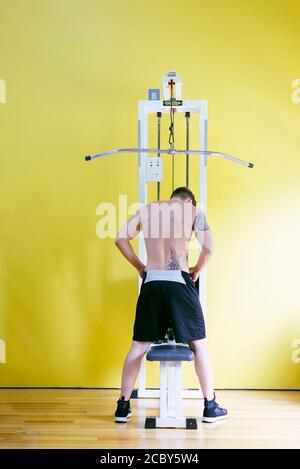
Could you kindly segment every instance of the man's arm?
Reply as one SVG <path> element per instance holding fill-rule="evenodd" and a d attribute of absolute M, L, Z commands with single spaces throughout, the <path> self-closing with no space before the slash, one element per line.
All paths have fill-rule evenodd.
<path fill-rule="evenodd" d="M 213 240 L 211 231 L 206 219 L 204 212 L 199 209 L 197 209 L 193 230 L 198 241 L 201 247 L 201 251 L 197 262 L 195 266 L 190 269 L 190 273 L 194 282 L 197 280 L 199 276 L 201 271 L 210 258 L 213 252 Z"/>
<path fill-rule="evenodd" d="M 138 270 L 139 274 L 143 279 L 145 272 L 146 266 L 142 263 L 135 253 L 130 242 L 133 239 L 137 236 L 141 229 L 140 218 L 137 212 L 134 216 L 132 216 L 117 235 L 115 241 L 116 245 L 126 259 Z"/>

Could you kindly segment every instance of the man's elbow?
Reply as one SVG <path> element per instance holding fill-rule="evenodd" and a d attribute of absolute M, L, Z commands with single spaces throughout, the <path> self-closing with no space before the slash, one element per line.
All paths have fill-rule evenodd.
<path fill-rule="evenodd" d="M 129 243 L 129 240 L 126 238 L 120 237 L 118 234 L 115 239 L 115 245 L 119 248 Z"/>
<path fill-rule="evenodd" d="M 212 256 L 212 255 L 214 252 L 214 247 L 211 243 L 210 245 L 203 245 L 202 247 L 202 251 L 204 251 L 204 253 L 208 256 Z"/>
<path fill-rule="evenodd" d="M 206 252 L 208 256 L 211 256 L 213 254 L 214 250 L 214 240 L 212 236 L 210 229 L 208 232 L 207 230 L 207 235 L 204 237 L 202 247 Z"/>
<path fill-rule="evenodd" d="M 122 239 L 117 235 L 115 239 L 115 241 L 114 241 L 116 246 L 119 247 L 121 244 Z"/>

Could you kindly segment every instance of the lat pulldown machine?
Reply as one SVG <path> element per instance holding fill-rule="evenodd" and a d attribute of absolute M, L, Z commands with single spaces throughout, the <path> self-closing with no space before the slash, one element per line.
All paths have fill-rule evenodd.
<path fill-rule="evenodd" d="M 172 159 L 172 190 L 174 190 L 175 178 L 175 155 L 186 155 L 186 177 L 185 185 L 189 188 L 189 168 L 190 156 L 195 155 L 199 157 L 199 177 L 200 181 L 199 196 L 202 210 L 206 215 L 207 205 L 207 172 L 208 156 L 220 157 L 253 169 L 253 164 L 222 152 L 211 151 L 207 149 L 207 110 L 208 104 L 207 100 L 182 100 L 181 95 L 182 82 L 180 76 L 174 72 L 168 72 L 163 78 L 163 84 L 164 100 L 160 96 L 160 89 L 154 88 L 148 90 L 148 100 L 138 100 L 138 148 L 122 148 L 91 155 L 85 157 L 86 161 L 121 153 L 138 155 L 138 173 L 139 203 L 147 204 L 147 183 L 152 182 L 157 182 L 157 200 L 160 200 L 160 186 L 163 179 L 163 159 L 161 155 L 170 155 Z M 193 353 L 186 344 L 175 344 L 172 329 L 168 329 L 166 336 L 165 343 L 156 343 L 152 344 L 142 364 L 139 376 L 139 389 L 134 390 L 131 397 L 160 397 L 160 416 L 147 418 L 145 424 L 145 428 L 166 427 L 174 427 L 197 428 L 196 418 L 185 418 L 181 416 L 181 398 L 201 398 L 200 390 L 181 389 L 181 361 L 193 361 Z M 184 113 L 186 121 L 186 149 L 175 149 L 174 128 L 174 113 Z M 152 361 L 160 361 L 160 390 L 146 388 L 146 359 Z M 192 113 L 199 113 L 199 149 L 190 149 L 190 119 Z M 157 148 L 148 148 L 148 116 L 155 113 L 157 117 Z M 164 113 L 169 113 L 170 117 L 169 136 L 169 149 L 161 149 L 161 118 Z M 205 316 L 206 313 L 206 273 L 204 268 L 200 274 L 198 286 L 199 298 Z M 143 237 L 139 235 L 139 257 L 146 265 L 146 251 Z"/>

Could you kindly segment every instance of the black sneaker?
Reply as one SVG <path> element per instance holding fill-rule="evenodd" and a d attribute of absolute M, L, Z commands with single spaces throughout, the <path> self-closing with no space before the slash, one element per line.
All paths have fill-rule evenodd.
<path fill-rule="evenodd" d="M 226 409 L 219 407 L 219 406 L 216 401 L 215 394 L 213 399 L 209 401 L 205 398 L 204 401 L 204 408 L 202 422 L 210 423 L 228 418 L 228 413 Z"/>
<path fill-rule="evenodd" d="M 115 413 L 115 422 L 120 423 L 125 423 L 129 421 L 127 420 L 130 420 L 132 414 L 130 406 L 130 400 L 126 401 L 124 396 L 122 396 L 122 398 L 117 401 L 117 409 Z"/>

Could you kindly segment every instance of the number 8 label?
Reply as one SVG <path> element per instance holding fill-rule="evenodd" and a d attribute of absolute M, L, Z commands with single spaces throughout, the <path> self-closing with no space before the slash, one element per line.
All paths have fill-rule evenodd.
<path fill-rule="evenodd" d="M 152 101 L 159 100 L 160 100 L 160 89 L 157 89 L 152 88 L 148 89 L 148 100 Z"/>

